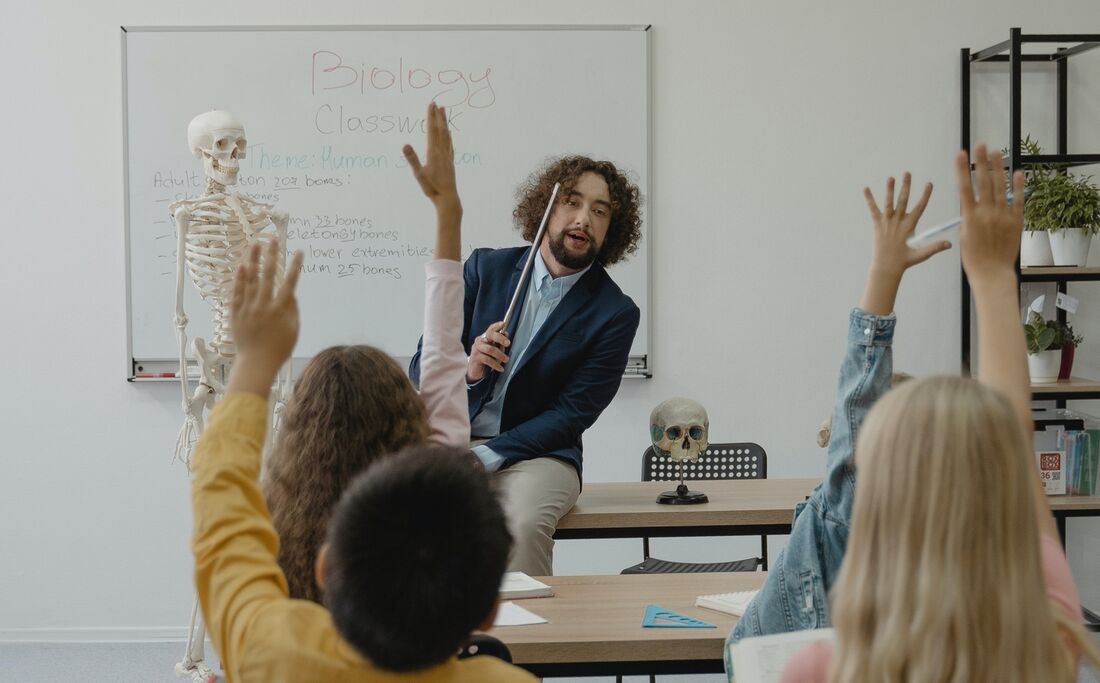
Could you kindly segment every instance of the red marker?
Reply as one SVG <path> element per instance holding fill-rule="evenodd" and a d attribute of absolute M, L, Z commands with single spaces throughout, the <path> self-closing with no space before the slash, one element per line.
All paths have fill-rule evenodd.
<path fill-rule="evenodd" d="M 135 375 L 136 378 L 179 378 L 179 372 L 161 372 L 157 373 L 147 372 L 137 372 Z"/>

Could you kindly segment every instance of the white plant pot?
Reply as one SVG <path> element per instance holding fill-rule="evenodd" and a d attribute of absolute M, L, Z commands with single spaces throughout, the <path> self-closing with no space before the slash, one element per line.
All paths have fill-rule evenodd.
<path fill-rule="evenodd" d="M 1057 381 L 1061 362 L 1061 349 L 1044 351 L 1037 354 L 1028 354 L 1028 364 L 1031 383 L 1051 383 Z"/>
<path fill-rule="evenodd" d="M 1088 254 L 1092 239 L 1092 235 L 1085 233 L 1081 228 L 1066 228 L 1058 231 L 1049 233 L 1050 246 L 1053 257 L 1053 263 L 1057 266 L 1086 266 Z"/>
<path fill-rule="evenodd" d="M 1052 255 L 1050 235 L 1045 231 L 1035 231 L 1025 230 L 1022 234 L 1022 239 L 1020 257 L 1021 267 L 1038 266 L 1052 266 L 1055 262 Z"/>

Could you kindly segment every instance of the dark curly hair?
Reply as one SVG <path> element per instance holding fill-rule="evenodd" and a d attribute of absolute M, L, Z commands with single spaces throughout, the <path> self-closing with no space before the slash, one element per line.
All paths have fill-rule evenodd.
<path fill-rule="evenodd" d="M 641 237 L 641 213 L 642 197 L 638 186 L 632 182 L 611 161 L 597 161 L 584 156 L 574 155 L 549 160 L 543 167 L 533 172 L 517 191 L 518 202 L 513 214 L 516 225 L 525 240 L 532 242 L 537 232 L 554 184 L 560 182 L 559 201 L 565 201 L 581 176 L 588 171 L 602 176 L 609 188 L 612 208 L 608 232 L 595 260 L 604 265 L 612 265 L 624 259 L 626 255 L 636 253 Z"/>
<path fill-rule="evenodd" d="M 314 564 L 326 534 L 331 513 L 350 482 L 381 456 L 427 441 L 429 430 L 425 406 L 401 367 L 387 353 L 368 345 L 329 347 L 318 354 L 304 367 L 287 404 L 278 438 L 265 464 L 264 492 L 280 542 L 277 559 L 288 581 L 290 597 L 322 602 L 321 592 L 315 581 Z"/>

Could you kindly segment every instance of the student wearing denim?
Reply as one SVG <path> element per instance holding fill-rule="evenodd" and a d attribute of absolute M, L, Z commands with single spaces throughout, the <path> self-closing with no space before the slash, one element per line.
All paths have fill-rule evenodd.
<path fill-rule="evenodd" d="M 852 459 L 858 429 L 873 403 L 891 387 L 892 363 L 892 346 L 896 317 L 871 315 L 855 307 L 849 315 L 847 347 L 841 368 L 824 480 L 805 501 L 796 506 L 792 531 L 787 545 L 772 564 L 766 583 L 729 636 L 726 655 L 728 671 L 728 645 L 751 636 L 825 627 L 829 626 L 826 595 L 837 575 L 847 543 L 855 480 Z"/>
<path fill-rule="evenodd" d="M 855 482 L 853 456 L 860 427 L 873 404 L 892 387 L 892 344 L 896 322 L 892 309 L 903 271 L 950 247 L 948 242 L 938 242 L 913 251 L 904 246 L 904 236 L 911 234 L 932 193 L 930 184 L 911 211 L 907 213 L 910 179 L 906 173 L 895 210 L 893 177 L 887 181 L 887 213 L 880 212 L 868 188 L 864 192 L 875 226 L 874 254 L 863 299 L 849 315 L 848 342 L 841 368 L 823 482 L 795 510 L 792 531 L 787 544 L 771 566 L 764 586 L 728 637 L 725 650 L 726 672 L 731 672 L 728 647 L 746 637 L 826 627 L 830 625 L 826 596 L 836 579 L 847 546 Z"/>

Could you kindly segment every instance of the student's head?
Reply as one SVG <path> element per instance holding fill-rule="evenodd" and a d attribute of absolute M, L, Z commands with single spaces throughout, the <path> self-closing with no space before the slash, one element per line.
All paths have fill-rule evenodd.
<path fill-rule="evenodd" d="M 449 448 L 419 446 L 380 460 L 352 483 L 332 515 L 325 552 L 317 570 L 325 585 L 325 601 L 336 627 L 348 643 L 381 669 L 404 672 L 427 668 L 452 657 L 473 629 L 490 626 L 512 541 L 501 507 L 482 468 L 468 452 Z"/>
<path fill-rule="evenodd" d="M 569 269 L 580 270 L 597 261 L 604 265 L 611 265 L 634 253 L 641 238 L 641 196 L 638 187 L 610 161 L 598 161 L 582 156 L 569 156 L 553 160 L 530 176 L 518 192 L 518 203 L 514 211 L 514 218 L 526 241 L 534 240 L 555 183 L 562 183 L 548 222 L 544 247 L 557 262 Z"/>
<path fill-rule="evenodd" d="M 277 443 L 266 462 L 264 490 L 280 540 L 278 561 L 288 580 L 291 596 L 320 602 L 322 596 L 314 578 L 314 562 L 325 535 L 329 514 L 352 479 L 380 456 L 427 440 L 428 428 L 424 405 L 403 371 L 388 354 L 369 346 L 337 346 L 323 350 L 304 367 L 282 417 Z"/>
<path fill-rule="evenodd" d="M 849 542 L 831 602 L 839 642 L 832 681 L 1071 681 L 1073 671 L 1055 624 L 1065 625 L 1065 617 L 1048 600 L 1039 554 L 1039 529 L 1033 498 L 1037 467 L 1009 399 L 974 380 L 943 377 L 909 381 L 889 392 L 870 410 L 858 439 L 855 460 L 858 479 Z"/>

